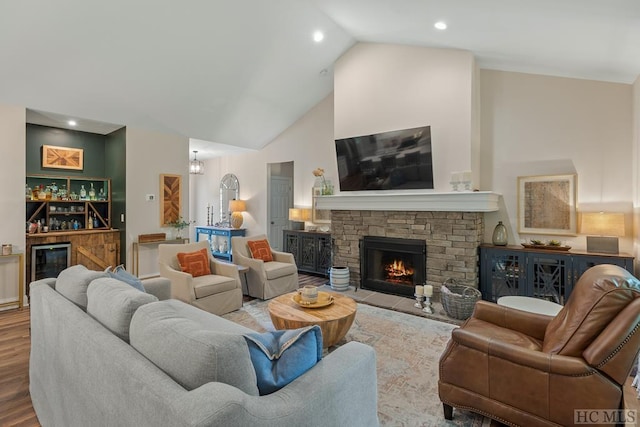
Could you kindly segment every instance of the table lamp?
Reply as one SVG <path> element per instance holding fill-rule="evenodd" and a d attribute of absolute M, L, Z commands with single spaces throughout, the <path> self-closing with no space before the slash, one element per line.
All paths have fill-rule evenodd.
<path fill-rule="evenodd" d="M 619 254 L 619 241 L 618 237 L 623 237 L 625 234 L 625 222 L 623 213 L 593 212 L 582 213 L 581 224 L 581 234 L 589 234 L 586 238 L 587 244 L 587 252 L 594 252 L 614 254 Z"/>
<path fill-rule="evenodd" d="M 305 230 L 305 221 L 309 221 L 311 218 L 311 208 L 289 208 L 289 220 L 292 221 L 291 230 Z"/>
<path fill-rule="evenodd" d="M 237 229 L 241 227 L 243 223 L 243 217 L 242 212 L 246 211 L 246 205 L 245 201 L 241 200 L 231 200 L 229 203 L 229 211 L 232 212 L 230 220 L 230 223 L 232 227 Z"/>

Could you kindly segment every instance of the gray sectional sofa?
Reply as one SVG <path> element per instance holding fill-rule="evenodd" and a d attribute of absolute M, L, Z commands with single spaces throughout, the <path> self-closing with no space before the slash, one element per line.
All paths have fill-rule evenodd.
<path fill-rule="evenodd" d="M 30 284 L 31 326 L 30 393 L 37 416 L 43 426 L 289 426 L 378 426 L 375 352 L 368 346 L 352 341 L 336 349 L 303 375 L 276 392 L 263 396 L 258 395 L 255 372 L 243 334 L 252 331 L 234 323 L 176 300 L 159 301 L 154 295 L 141 292 L 118 280 L 75 266 L 60 274 L 58 279 L 44 279 Z"/>

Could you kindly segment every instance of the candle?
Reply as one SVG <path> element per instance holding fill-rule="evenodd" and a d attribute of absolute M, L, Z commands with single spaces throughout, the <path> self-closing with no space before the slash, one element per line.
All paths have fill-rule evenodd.
<path fill-rule="evenodd" d="M 470 182 L 471 180 L 471 171 L 465 171 L 461 173 L 461 177 L 460 181 L 465 182 Z"/>
<path fill-rule="evenodd" d="M 453 172 L 451 175 L 451 183 L 457 183 L 461 181 L 462 179 L 462 173 L 458 172 Z"/>
<path fill-rule="evenodd" d="M 425 285 L 424 288 L 424 292 L 425 296 L 430 297 L 433 295 L 433 286 L 431 285 Z"/>
<path fill-rule="evenodd" d="M 418 295 L 423 295 L 424 293 L 424 289 L 422 285 L 416 285 L 415 288 L 415 294 Z"/>

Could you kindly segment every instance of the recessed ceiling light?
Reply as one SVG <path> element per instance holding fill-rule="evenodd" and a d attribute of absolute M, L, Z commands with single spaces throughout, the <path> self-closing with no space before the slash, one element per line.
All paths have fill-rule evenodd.
<path fill-rule="evenodd" d="M 315 31 L 313 35 L 313 40 L 317 43 L 321 42 L 324 38 L 324 34 L 320 31 Z"/>
<path fill-rule="evenodd" d="M 69 120 L 68 123 L 69 126 L 76 126 L 77 122 L 76 124 L 76 121 L 72 120 Z"/>
<path fill-rule="evenodd" d="M 434 27 L 439 30 L 444 30 L 447 28 L 447 24 L 443 21 L 439 21 L 434 24 Z"/>

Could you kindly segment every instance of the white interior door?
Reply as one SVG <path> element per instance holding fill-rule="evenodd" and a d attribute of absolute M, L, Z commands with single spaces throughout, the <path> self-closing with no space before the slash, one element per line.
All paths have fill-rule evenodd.
<path fill-rule="evenodd" d="M 290 177 L 274 176 L 270 178 L 270 206 L 269 219 L 270 223 L 269 230 L 269 240 L 272 247 L 277 250 L 282 250 L 283 246 L 283 230 L 289 225 L 288 214 L 288 210 L 291 205 L 292 189 L 292 181 Z"/>

